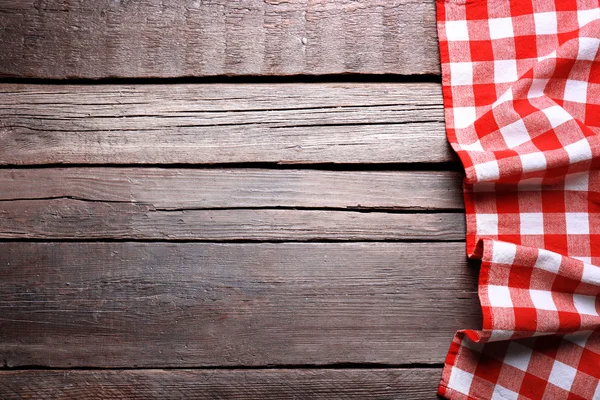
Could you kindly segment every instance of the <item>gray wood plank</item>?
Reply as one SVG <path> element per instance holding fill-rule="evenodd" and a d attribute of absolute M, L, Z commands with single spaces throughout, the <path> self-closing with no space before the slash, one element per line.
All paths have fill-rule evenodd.
<path fill-rule="evenodd" d="M 434 400 L 442 369 L 434 368 L 419 368 L 411 369 L 391 368 L 386 370 L 374 369 L 279 369 L 239 370 L 106 370 L 83 371 L 77 370 L 55 371 L 18 371 L 0 372 L 0 396 L 6 400 L 17 399 L 41 398 L 45 399 L 74 398 L 83 400 L 100 399 L 167 399 L 239 399 L 252 400 L 275 399 L 283 400 L 308 399 L 366 399 L 376 399 L 380 400 L 406 398 L 417 400 Z"/>
<path fill-rule="evenodd" d="M 278 240 L 295 241 L 318 240 L 398 240 L 459 241 L 465 239 L 465 218 L 463 213 L 436 213 L 432 214 L 414 213 L 405 214 L 382 212 L 260 209 L 205 210 L 162 211 L 148 205 L 132 203 L 90 202 L 65 198 L 49 200 L 19 200 L 0 203 L 0 238 L 26 239 L 125 239 L 148 240 Z"/>
<path fill-rule="evenodd" d="M 0 169 L 0 201 L 25 200 L 44 200 L 66 198 L 89 202 L 108 202 L 145 204 L 160 210 L 217 209 L 232 208 L 288 208 L 434 210 L 463 209 L 463 204 L 460 173 L 446 171 L 341 171 L 282 169 L 196 169 L 124 168 L 29 168 L 25 169 Z"/>
<path fill-rule="evenodd" d="M 0 42 L 4 44 L 0 57 L 0 75 L 6 76 L 47 78 L 166 77 L 227 75 L 273 75 L 363 73 L 382 74 L 439 74 L 438 50 L 435 20 L 435 3 L 431 0 L 383 0 L 359 2 L 349 0 L 311 1 L 307 0 L 265 1 L 254 0 L 239 2 L 226 1 L 167 0 L 119 1 L 108 0 L 26 1 L 1 0 L 0 5 Z"/>
<path fill-rule="evenodd" d="M 347 83 L 325 84 L 234 84 L 118 85 L 44 85 L 12 84 L 0 85 L 0 165 L 25 165 L 54 163 L 77 164 L 191 163 L 202 164 L 256 162 L 297 163 L 434 163 L 456 161 L 445 135 L 441 88 L 440 84 Z"/>
<path fill-rule="evenodd" d="M 151 367 L 248 366 L 353 363 L 377 363 L 401 365 L 413 363 L 442 363 L 455 329 L 479 327 L 480 321 L 475 270 L 467 266 L 464 243 L 299 243 L 259 244 L 82 242 L 3 242 L 0 247 L 0 358 L 7 367 L 38 366 L 61 367 Z"/>

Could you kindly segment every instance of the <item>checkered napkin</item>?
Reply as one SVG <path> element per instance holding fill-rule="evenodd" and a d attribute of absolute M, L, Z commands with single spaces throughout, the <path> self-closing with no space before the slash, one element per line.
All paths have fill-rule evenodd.
<path fill-rule="evenodd" d="M 467 220 L 467 254 L 481 260 L 479 291 L 483 315 L 483 329 L 461 331 L 456 334 L 447 357 L 439 394 L 452 399 L 600 399 L 600 4 L 598 0 L 437 0 L 437 14 L 447 133 L 450 142 L 465 167 L 464 191 Z"/>

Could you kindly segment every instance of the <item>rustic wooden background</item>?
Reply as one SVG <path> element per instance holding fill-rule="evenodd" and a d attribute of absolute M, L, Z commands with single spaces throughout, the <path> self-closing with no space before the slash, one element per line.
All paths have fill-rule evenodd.
<path fill-rule="evenodd" d="M 460 168 L 445 138 L 433 0 L 139 0 L 0 0 L 0 398 L 121 398 L 354 399 L 434 399 L 445 355 L 455 330 L 480 326 L 475 267 L 467 265 L 464 248 L 464 223 Z"/>

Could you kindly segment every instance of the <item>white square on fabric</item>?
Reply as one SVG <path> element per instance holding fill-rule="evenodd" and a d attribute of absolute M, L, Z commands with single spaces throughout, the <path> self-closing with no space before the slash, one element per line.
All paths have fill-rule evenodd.
<path fill-rule="evenodd" d="M 492 261 L 493 263 L 509 265 L 513 263 L 516 256 L 516 245 L 512 243 L 505 242 L 499 241 L 493 241 Z"/>
<path fill-rule="evenodd" d="M 592 153 L 591 148 L 588 141 L 584 138 L 574 143 L 564 146 L 565 151 L 568 153 L 569 159 L 571 163 L 574 163 L 582 161 L 589 160 L 592 158 Z"/>
<path fill-rule="evenodd" d="M 592 333 L 592 331 L 578 331 L 578 332 L 567 334 L 563 336 L 564 339 L 576 344 L 584 349 L 589 338 Z"/>
<path fill-rule="evenodd" d="M 555 360 L 548 381 L 549 382 L 569 392 L 575 378 L 577 372 L 574 368 L 567 365 L 559 361 Z"/>
<path fill-rule="evenodd" d="M 541 152 L 536 152 L 532 153 L 519 155 L 522 165 L 523 171 L 531 172 L 534 171 L 538 171 L 546 169 L 546 164 L 547 166 L 545 154 Z"/>
<path fill-rule="evenodd" d="M 523 371 L 527 371 L 528 365 L 533 351 L 529 348 L 516 343 L 517 342 L 511 342 L 508 348 L 503 362 Z"/>
<path fill-rule="evenodd" d="M 584 37 L 579 37 L 579 47 L 577 59 L 582 60 L 594 61 L 596 55 L 598 51 L 600 44 L 600 39 L 596 38 Z"/>
<path fill-rule="evenodd" d="M 589 296 L 578 294 L 574 294 L 573 297 L 575 307 L 579 313 L 583 315 L 587 315 L 598 316 L 598 312 L 596 310 L 596 296 Z"/>
<path fill-rule="evenodd" d="M 498 214 L 488 214 L 476 213 L 475 216 L 476 220 L 477 232 L 481 235 L 498 235 Z"/>
<path fill-rule="evenodd" d="M 495 83 L 501 83 L 514 82 L 518 80 L 517 65 L 516 60 L 494 60 L 494 79 Z"/>
<path fill-rule="evenodd" d="M 451 84 L 453 86 L 466 85 L 473 86 L 473 63 L 469 62 L 457 62 L 449 64 L 450 68 Z"/>
<path fill-rule="evenodd" d="M 556 12 L 543 12 L 541 13 L 534 13 L 535 30 L 537 35 L 546 34 L 557 34 L 557 19 Z"/>
<path fill-rule="evenodd" d="M 519 394 L 498 384 L 494 385 L 494 390 L 492 394 L 491 400 L 518 400 L 519 396 Z"/>
<path fill-rule="evenodd" d="M 566 233 L 570 235 L 575 234 L 589 234 L 589 222 L 588 213 L 570 213 L 565 213 L 566 223 Z"/>
<path fill-rule="evenodd" d="M 469 393 L 474 375 L 458 368 L 455 366 L 452 368 L 448 384 L 449 388 L 457 391 L 466 395 L 470 394 Z"/>
<path fill-rule="evenodd" d="M 520 221 L 520 232 L 522 235 L 531 234 L 544 234 L 544 222 L 543 213 L 519 213 Z"/>
<path fill-rule="evenodd" d="M 484 151 L 484 150 L 479 139 L 473 143 L 469 144 L 461 144 L 461 148 L 462 150 L 473 151 Z"/>
<path fill-rule="evenodd" d="M 512 88 L 508 88 L 493 104 L 492 107 L 496 107 L 501 104 L 508 101 L 512 101 L 513 99 L 513 95 Z"/>
<path fill-rule="evenodd" d="M 575 256 L 571 256 L 571 258 L 573 258 L 583 262 L 589 264 L 591 263 L 592 257 L 587 257 Z"/>
<path fill-rule="evenodd" d="M 565 185 L 564 183 L 565 190 L 578 191 L 588 191 L 589 183 L 589 172 L 585 171 L 585 172 L 571 174 L 567 174 L 565 178 Z"/>
<path fill-rule="evenodd" d="M 467 127 L 471 125 L 475 122 L 476 118 L 476 111 L 475 107 L 453 107 L 454 123 L 454 127 L 458 129 Z"/>
<path fill-rule="evenodd" d="M 489 285 L 487 288 L 488 290 L 489 302 L 492 307 L 509 308 L 514 307 L 511 299 L 510 292 L 508 287 L 504 286 Z"/>
<path fill-rule="evenodd" d="M 498 179 L 500 174 L 499 169 L 498 162 L 495 160 L 479 164 L 475 164 L 474 167 L 477 177 L 479 181 L 487 181 L 494 180 Z"/>
<path fill-rule="evenodd" d="M 558 273 L 560 266 L 562 262 L 562 257 L 560 254 L 543 249 L 538 249 L 538 256 L 535 264 L 535 268 L 541 269 L 549 272 Z"/>
<path fill-rule="evenodd" d="M 531 99 L 540 97 L 544 96 L 544 91 L 549 81 L 549 79 L 533 79 L 532 84 L 528 92 L 528 93 L 527 97 Z"/>
<path fill-rule="evenodd" d="M 512 21 L 510 17 L 506 18 L 494 18 L 488 20 L 489 25 L 490 39 L 495 40 L 493 39 L 509 38 L 514 36 Z"/>
<path fill-rule="evenodd" d="M 509 148 L 513 148 L 519 145 L 532 140 L 525 125 L 522 119 L 520 119 L 512 123 L 499 129 L 506 143 Z"/>
<path fill-rule="evenodd" d="M 566 82 L 564 93 L 564 100 L 581 103 L 586 103 L 587 97 L 587 82 L 583 81 L 569 79 Z"/>
<path fill-rule="evenodd" d="M 588 283 L 600 286 L 600 267 L 593 265 L 589 263 L 585 263 L 583 269 L 582 282 Z"/>
<path fill-rule="evenodd" d="M 498 341 L 509 340 L 513 337 L 514 333 L 514 331 L 506 330 L 501 330 L 493 329 L 490 336 L 490 341 Z"/>
<path fill-rule="evenodd" d="M 552 311 L 557 311 L 557 308 L 552 297 L 552 292 L 548 291 L 530 289 L 529 292 L 532 301 L 536 309 Z"/>
<path fill-rule="evenodd" d="M 573 117 L 565 110 L 561 107 L 557 105 L 549 107 L 541 111 L 546 115 L 548 119 L 553 129 L 560 125 L 564 123 L 573 119 Z"/>
<path fill-rule="evenodd" d="M 467 21 L 463 20 L 457 21 L 446 21 L 445 24 L 446 36 L 448 41 L 469 41 L 468 28 Z"/>
<path fill-rule="evenodd" d="M 577 13 L 578 24 L 580 28 L 588 23 L 600 18 L 600 9 L 596 8 L 592 8 L 594 9 L 582 10 L 578 10 Z"/>

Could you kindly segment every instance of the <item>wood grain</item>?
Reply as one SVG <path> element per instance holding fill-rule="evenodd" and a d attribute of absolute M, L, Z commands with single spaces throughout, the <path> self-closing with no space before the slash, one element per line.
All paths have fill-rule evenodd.
<path fill-rule="evenodd" d="M 1 0 L 0 5 L 0 42 L 4 45 L 0 57 L 0 75 L 13 77 L 64 78 L 143 77 L 174 77 L 228 75 L 274 75 L 359 73 L 364 74 L 439 74 L 438 48 L 435 19 L 435 3 L 431 0 L 380 0 L 364 2 L 345 0 L 310 1 L 306 0 L 233 1 L 161 0 L 125 1 L 44 0 L 24 1 Z"/>
<path fill-rule="evenodd" d="M 436 368 L 423 368 L 407 369 L 391 368 L 387 369 L 270 369 L 248 370 L 132 370 L 119 371 L 109 370 L 80 371 L 76 370 L 58 371 L 18 371 L 0 372 L 0 394 L 3 399 L 40 399 L 76 398 L 81 400 L 102 399 L 127 399 L 131 400 L 162 399 L 197 399 L 201 400 L 228 399 L 260 400 L 267 399 L 293 400 L 298 399 L 335 399 L 378 400 L 406 398 L 417 400 L 434 400 L 438 383 L 441 378 L 441 370 Z"/>
<path fill-rule="evenodd" d="M 288 163 L 436 163 L 456 160 L 445 135 L 441 88 L 439 84 L 404 84 L 378 83 L 370 84 L 332 83 L 328 84 L 235 84 L 117 85 L 49 85 L 9 84 L 0 86 L 0 164 L 32 165 L 54 163 L 75 164 L 159 164 L 188 163 L 203 164 L 257 162 Z"/>
<path fill-rule="evenodd" d="M 460 173 L 445 171 L 341 171 L 282 169 L 189 169 L 127 168 L 28 168 L 24 169 L 0 169 L 0 201 L 25 200 L 45 200 L 66 198 L 89 202 L 107 202 L 144 204 L 162 210 L 218 209 L 229 208 L 281 208 L 370 209 L 425 210 L 458 210 L 463 208 Z"/>
<path fill-rule="evenodd" d="M 33 239 L 125 239 L 148 240 L 276 240 L 295 241 L 318 240 L 354 241 L 365 240 L 397 240 L 460 241 L 465 239 L 465 218 L 463 213 L 437 213 L 431 214 L 415 213 L 403 214 L 384 212 L 372 212 L 270 209 L 197 210 L 163 211 L 148 205 L 132 203 L 90 202 L 65 198 L 49 200 L 20 200 L 0 203 L 0 238 Z"/>
<path fill-rule="evenodd" d="M 442 363 L 455 330 L 480 327 L 476 285 L 476 271 L 466 265 L 464 243 L 309 243 L 249 244 L 97 242 L 5 242 L 0 244 L 0 357 L 8 367 L 36 366 L 61 367 L 151 367 L 248 366 L 353 363 L 411 364 L 409 363 Z"/>

